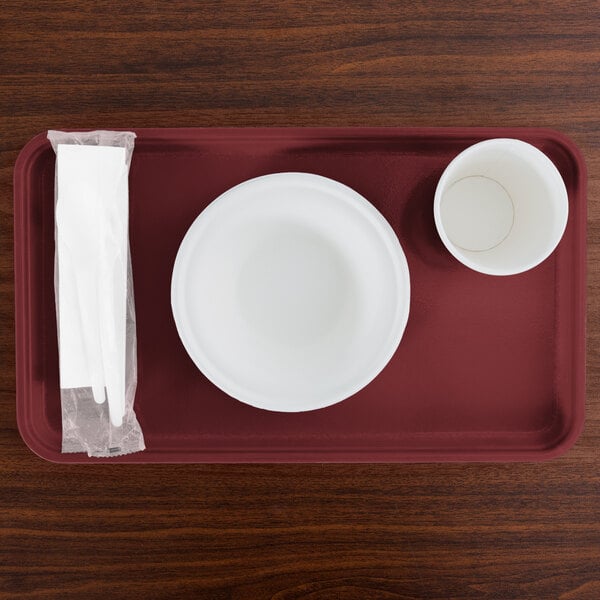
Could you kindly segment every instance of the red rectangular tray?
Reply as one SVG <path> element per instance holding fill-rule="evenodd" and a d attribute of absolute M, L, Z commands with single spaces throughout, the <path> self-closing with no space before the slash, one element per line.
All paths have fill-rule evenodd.
<path fill-rule="evenodd" d="M 555 131 L 535 129 L 494 129 L 311 128 L 305 129 L 139 129 L 130 175 L 130 234 L 137 315 L 139 378 L 135 408 L 146 438 L 147 451 L 118 458 L 91 459 L 81 454 L 61 454 L 61 421 L 53 279 L 54 235 L 53 204 L 54 154 L 43 133 L 32 139 L 21 152 L 15 167 L 15 232 L 17 415 L 20 432 L 27 445 L 42 458 L 59 462 L 297 462 L 514 461 L 547 459 L 563 453 L 574 443 L 583 428 L 585 395 L 586 178 L 583 158 L 570 139 Z M 402 243 L 410 267 L 412 295 L 409 321 L 400 347 L 387 367 L 369 386 L 340 404 L 310 413 L 286 414 L 261 411 L 232 399 L 211 384 L 196 368 L 180 343 L 171 313 L 170 280 L 177 249 L 188 227 L 203 208 L 225 190 L 248 178 L 279 171 L 305 171 L 327 176 L 350 186 L 370 200 L 390 222 Z M 515 137 L 536 145 L 553 160 L 565 180 L 571 204 L 567 230 L 556 252 L 537 268 L 517 276 L 493 277 L 473 272 L 456 261 L 444 248 L 433 225 L 432 200 L 438 178 L 451 159 L 470 144 L 492 137 Z"/>

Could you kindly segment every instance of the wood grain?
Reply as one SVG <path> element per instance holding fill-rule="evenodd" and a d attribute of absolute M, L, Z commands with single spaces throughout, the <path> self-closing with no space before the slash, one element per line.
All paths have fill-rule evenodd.
<path fill-rule="evenodd" d="M 342 3 L 141 1 L 3 0 L 0 13 L 0 598 L 184 598 L 308 600 L 327 599 L 600 598 L 600 5 L 597 1 L 427 2 L 362 1 Z M 555 127 L 571 135 L 585 153 L 589 171 L 588 391 L 586 432 L 565 457 L 544 464 L 137 466 L 59 466 L 40 461 L 21 442 L 15 420 L 12 240 L 12 169 L 19 149 L 37 132 L 51 128 L 73 128 L 213 125 L 523 125 Z"/>

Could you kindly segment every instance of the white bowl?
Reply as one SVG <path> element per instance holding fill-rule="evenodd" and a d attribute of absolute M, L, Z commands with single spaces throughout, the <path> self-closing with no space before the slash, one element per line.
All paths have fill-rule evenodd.
<path fill-rule="evenodd" d="M 491 275 L 513 275 L 535 267 L 548 257 L 557 246 L 564 232 L 568 216 L 568 194 L 559 172 L 550 159 L 534 146 L 516 139 L 500 138 L 480 142 L 466 149 L 451 161 L 440 179 L 435 193 L 434 214 L 437 230 L 447 249 L 462 263 L 474 270 Z"/>
<path fill-rule="evenodd" d="M 180 338 L 193 361 L 206 377 L 232 397 L 258 408 L 290 412 L 311 410 L 329 406 L 354 394 L 376 377 L 396 351 L 409 317 L 410 286 L 407 262 L 396 235 L 384 217 L 363 196 L 337 181 L 307 173 L 279 173 L 251 179 L 223 193 L 198 216 L 184 237 L 175 262 L 171 292 L 172 308 Z"/>

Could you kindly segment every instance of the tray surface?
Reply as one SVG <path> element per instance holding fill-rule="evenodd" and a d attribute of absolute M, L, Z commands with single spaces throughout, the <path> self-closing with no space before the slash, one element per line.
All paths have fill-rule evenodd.
<path fill-rule="evenodd" d="M 139 129 L 130 174 L 130 237 L 137 313 L 138 381 L 135 410 L 145 434 L 147 451 L 111 459 L 92 459 L 80 454 L 61 454 L 61 423 L 53 281 L 54 253 L 53 201 L 54 154 L 42 133 L 24 147 L 15 165 L 15 260 L 17 383 L 17 417 L 21 435 L 32 450 L 44 458 L 59 462 L 235 462 L 539 460 L 559 455 L 574 443 L 583 427 L 585 394 L 585 313 L 586 207 L 585 168 L 579 151 L 568 138 L 554 131 L 538 129 L 501 129 L 305 128 L 301 129 Z M 284 171 L 305 171 L 333 178 L 355 189 L 374 204 L 395 229 L 408 259 L 412 292 L 410 316 L 400 347 L 386 368 L 369 386 L 340 404 L 313 412 L 292 414 L 261 411 L 232 399 L 212 385 L 195 367 L 179 340 L 170 307 L 170 280 L 177 249 L 190 224 L 207 204 L 233 185 L 255 176 Z M 566 182 L 571 210 L 566 232 L 555 253 L 533 270 L 511 277 L 492 277 L 466 269 L 445 250 L 435 230 L 432 205 L 436 182 L 449 161 L 470 144 L 493 137 L 514 137 L 534 144 L 552 159 Z"/>

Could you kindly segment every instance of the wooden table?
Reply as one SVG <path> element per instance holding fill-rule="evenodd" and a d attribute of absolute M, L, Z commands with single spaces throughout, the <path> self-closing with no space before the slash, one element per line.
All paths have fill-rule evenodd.
<path fill-rule="evenodd" d="M 495 2 L 352 2 L 342 3 L 145 1 L 4 0 L 0 6 L 0 598 L 124 598 L 307 599 L 600 598 L 600 175 L 600 5 L 597 1 Z M 59 466 L 41 461 L 24 446 L 16 428 L 13 314 L 12 170 L 18 151 L 33 134 L 48 128 L 315 125 L 524 125 L 556 127 L 573 137 L 585 154 L 589 171 L 588 413 L 585 432 L 568 455 L 544 464 L 137 466 Z"/>

